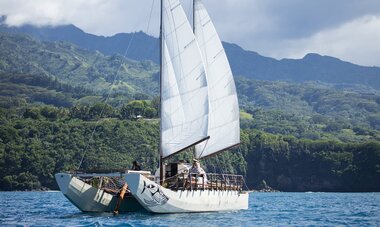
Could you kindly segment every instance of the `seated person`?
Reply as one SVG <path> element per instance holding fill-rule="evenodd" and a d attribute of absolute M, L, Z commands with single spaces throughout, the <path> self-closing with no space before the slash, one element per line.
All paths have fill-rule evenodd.
<path fill-rule="evenodd" d="M 203 181 L 202 181 L 204 178 L 204 183 L 207 184 L 207 178 L 206 174 L 204 170 L 200 165 L 199 161 L 195 159 L 193 159 L 193 165 L 191 169 L 190 170 L 190 176 L 192 176 L 192 174 L 197 174 L 198 176 L 197 175 L 198 184 L 201 183 L 202 185 Z"/>

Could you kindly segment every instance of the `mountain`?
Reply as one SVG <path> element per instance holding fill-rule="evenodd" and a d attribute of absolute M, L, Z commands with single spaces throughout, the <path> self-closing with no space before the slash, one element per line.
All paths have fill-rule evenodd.
<path fill-rule="evenodd" d="M 233 69 L 235 75 L 241 75 L 252 79 L 269 80 L 277 80 L 293 82 L 318 81 L 337 84 L 362 84 L 371 86 L 378 89 L 380 88 L 380 67 L 368 67 L 356 65 L 351 63 L 342 61 L 336 58 L 328 56 L 323 56 L 313 53 L 307 54 L 303 59 L 286 59 L 278 60 L 271 58 L 262 56 L 255 52 L 243 50 L 239 45 L 225 43 L 226 51 L 229 57 L 230 63 Z"/>
<path fill-rule="evenodd" d="M 92 90 L 96 90 L 100 92 L 109 92 L 109 85 L 114 84 L 112 93 L 122 93 L 125 95 L 133 95 L 144 90 L 149 96 L 158 93 L 158 86 L 149 84 L 156 84 L 158 79 L 157 75 L 158 67 L 150 61 L 136 61 L 126 59 L 119 55 L 108 56 L 96 51 L 87 50 L 70 43 L 64 42 L 45 42 L 36 40 L 27 35 L 0 33 L 0 73 L 6 73 L 10 74 L 15 73 L 20 74 L 43 75 L 57 79 L 67 84 L 74 86 L 82 86 Z M 144 89 L 143 86 L 150 86 L 150 89 Z"/>
<path fill-rule="evenodd" d="M 96 51 L 87 50 L 70 43 L 58 41 L 56 42 L 40 41 L 24 34 L 14 34 L 0 33 L 0 107 L 22 106 L 22 104 L 33 104 L 40 103 L 49 104 L 59 107 L 70 107 L 77 103 L 92 104 L 107 99 L 108 103 L 114 106 L 120 106 L 133 99 L 151 99 L 158 94 L 159 87 L 158 78 L 158 66 L 151 61 L 137 61 L 126 59 L 117 54 L 109 56 Z M 380 130 L 380 91 L 365 85 L 333 85 L 314 81 L 300 84 L 277 81 L 256 80 L 237 76 L 236 83 L 240 106 L 245 112 L 254 116 L 254 120 L 242 121 L 244 127 L 260 129 L 269 133 L 291 134 L 299 138 L 331 138 L 331 132 L 339 133 L 333 136 L 343 141 L 352 141 L 365 140 L 369 138 L 377 138 L 378 133 L 369 130 Z M 363 134 L 356 134 L 353 129 L 357 131 L 369 131 Z"/>
<path fill-rule="evenodd" d="M 117 53 L 124 56 L 124 55 L 128 47 L 127 57 L 138 61 L 145 60 L 151 60 L 157 63 L 159 62 L 158 49 L 159 40 L 142 32 L 117 34 L 111 37 L 98 36 L 86 33 L 77 27 L 73 25 L 37 27 L 31 25 L 27 25 L 19 27 L 8 27 L 5 25 L 0 25 L 0 32 L 17 33 L 22 33 L 27 34 L 37 39 L 44 41 L 62 41 L 69 42 L 86 49 L 91 50 L 96 50 L 106 55 L 111 55 Z"/>
<path fill-rule="evenodd" d="M 342 61 L 337 58 L 315 54 L 307 54 L 303 59 L 287 59 L 277 60 L 273 58 L 262 56 L 255 52 L 245 50 L 238 45 L 224 42 L 223 44 L 230 62 L 234 75 L 246 77 L 251 79 L 266 80 L 277 80 L 293 82 L 318 81 L 337 84 L 361 84 L 370 86 L 380 90 L 380 67 L 365 67 Z M 0 32 L 25 33 L 30 35 L 38 39 L 48 41 L 67 41 L 90 50 L 97 50 L 106 55 L 117 53 L 123 56 L 128 48 L 127 57 L 136 60 L 151 60 L 158 63 L 158 39 L 141 32 L 133 33 L 121 33 L 110 37 L 98 36 L 86 33 L 73 25 L 68 25 L 53 27 L 49 26 L 45 27 L 36 27 L 29 25 L 18 27 L 8 27 L 4 24 L 0 26 Z"/>
<path fill-rule="evenodd" d="M 158 162 L 157 152 L 159 121 L 155 118 L 158 108 L 158 99 L 149 100 L 158 94 L 158 66 L 151 61 L 136 61 L 124 58 L 118 54 L 106 55 L 97 51 L 87 50 L 71 43 L 59 41 L 51 42 L 38 40 L 28 35 L 2 32 L 0 39 L 0 190 L 25 190 L 45 188 L 57 189 L 54 179 L 54 173 L 75 169 L 83 156 L 83 150 L 87 149 L 86 157 L 83 164 L 84 168 L 124 168 L 129 166 L 132 160 L 138 159 L 146 169 L 154 171 Z M 245 174 L 249 188 L 264 188 L 268 185 L 274 188 L 287 191 L 379 191 L 380 135 L 380 91 L 364 85 L 335 85 L 313 81 L 300 84 L 281 81 L 256 80 L 237 76 L 236 82 L 241 110 L 241 149 L 221 153 L 205 163 L 209 171 L 217 171 L 222 159 L 224 171 Z M 150 118 L 136 120 L 133 116 L 140 115 L 147 117 L 149 112 Z M 180 153 L 179 159 L 189 160 L 191 156 Z"/>

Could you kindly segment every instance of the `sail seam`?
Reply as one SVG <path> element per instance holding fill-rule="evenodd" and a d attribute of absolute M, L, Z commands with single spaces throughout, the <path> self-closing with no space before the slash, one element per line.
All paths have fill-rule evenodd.
<path fill-rule="evenodd" d="M 224 50 L 222 47 L 219 52 L 213 57 L 214 59 L 214 60 L 224 52 Z"/>
<path fill-rule="evenodd" d="M 180 94 L 170 96 L 170 98 L 174 98 L 189 94 L 194 92 L 198 90 L 200 91 L 197 92 L 201 92 L 200 90 L 202 90 L 202 89 L 207 87 L 205 86 L 200 86 L 202 87 L 198 87 L 191 90 L 188 90 L 184 92 L 178 93 Z M 171 87 L 169 88 L 175 87 L 175 85 L 174 85 Z M 167 100 L 169 100 L 168 98 Z"/>
<path fill-rule="evenodd" d="M 204 42 L 201 46 L 200 44 L 200 49 L 202 46 L 202 48 L 214 38 L 217 36 L 217 33 L 215 33 L 206 40 Z"/>
<path fill-rule="evenodd" d="M 179 2 L 178 4 L 173 7 L 170 7 L 171 12 L 172 11 L 181 5 Z"/>
<path fill-rule="evenodd" d="M 211 22 L 211 19 L 210 19 L 201 25 L 203 26 L 201 27 L 204 27 L 209 23 Z"/>
<path fill-rule="evenodd" d="M 184 76 L 180 78 L 181 79 L 177 81 L 177 85 L 180 82 L 181 82 L 187 78 L 188 77 L 192 75 L 193 71 L 201 66 L 202 63 L 201 63 L 197 65 L 189 72 L 188 73 L 184 73 Z M 196 79 L 198 80 L 201 76 L 205 74 L 204 70 L 201 71 L 203 72 L 198 75 Z M 168 87 L 169 90 L 174 87 L 176 86 L 176 84 L 171 85 L 173 86 Z M 202 85 L 204 86 L 199 86 L 197 89 L 205 87 L 207 87 L 207 85 Z M 182 93 L 180 94 L 185 94 L 191 92 L 191 91 L 192 90 L 188 91 Z"/>
<path fill-rule="evenodd" d="M 173 124 L 175 125 L 171 124 L 171 126 L 174 126 L 169 128 L 175 128 L 186 125 L 187 124 L 191 124 L 195 122 L 201 120 L 199 119 L 206 117 L 203 115 L 201 116 L 196 118 L 190 121 L 186 121 L 189 123 Z M 163 128 L 166 129 L 168 128 Z"/>
<path fill-rule="evenodd" d="M 209 136 L 206 137 L 198 141 L 196 141 L 196 142 L 189 145 L 188 146 L 181 149 L 167 156 L 163 157 L 164 158 L 168 158 L 178 153 L 187 149 L 200 143 L 210 138 Z"/>
<path fill-rule="evenodd" d="M 184 49 L 187 49 L 188 47 L 189 46 L 195 42 L 195 37 L 194 39 L 190 41 L 187 45 L 184 46 Z"/>
<path fill-rule="evenodd" d="M 215 82 L 213 86 L 210 86 L 212 89 L 216 87 L 217 87 L 218 84 L 226 80 L 223 80 L 230 74 L 232 74 L 231 70 L 229 68 L 226 72 L 226 73 L 223 74 L 218 81 Z M 227 85 L 231 83 L 229 82 L 228 82 Z M 211 67 L 211 66 L 212 65 L 208 66 Z"/>
<path fill-rule="evenodd" d="M 177 26 L 174 27 L 174 29 L 167 30 L 169 31 L 166 33 L 166 29 L 164 29 L 164 38 L 166 38 L 170 36 L 178 30 L 183 26 L 187 24 L 187 21 L 185 21 L 183 22 Z M 168 26 L 171 27 L 173 26 Z"/>
<path fill-rule="evenodd" d="M 239 120 L 235 120 L 224 124 L 221 124 L 216 127 L 209 128 L 212 129 L 218 129 L 223 127 L 227 125 L 234 124 Z"/>

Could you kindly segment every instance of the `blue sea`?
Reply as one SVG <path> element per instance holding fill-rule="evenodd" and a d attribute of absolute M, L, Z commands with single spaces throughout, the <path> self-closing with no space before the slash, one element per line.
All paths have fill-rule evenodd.
<path fill-rule="evenodd" d="M 254 193 L 250 193 L 249 209 L 241 211 L 181 214 L 164 214 L 134 213 L 114 215 L 107 213 L 82 213 L 74 206 L 59 192 L 0 192 L 0 226 L 380 226 L 380 193 Z"/>

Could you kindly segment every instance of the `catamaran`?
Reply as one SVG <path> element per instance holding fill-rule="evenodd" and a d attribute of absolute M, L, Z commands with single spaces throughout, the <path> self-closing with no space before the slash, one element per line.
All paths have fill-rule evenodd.
<path fill-rule="evenodd" d="M 242 175 L 208 173 L 204 174 L 191 174 L 191 164 L 185 162 L 165 163 L 168 158 L 193 146 L 196 159 L 203 159 L 239 145 L 240 141 L 239 112 L 238 99 L 231 69 L 222 44 L 213 24 L 201 0 L 193 0 L 193 28 L 190 23 L 179 0 L 161 0 L 160 55 L 160 97 L 161 101 L 160 116 L 160 166 L 154 176 L 148 171 L 136 171 L 130 170 L 105 173 L 57 173 L 55 176 L 60 189 L 67 198 L 82 211 L 103 212 L 127 212 L 144 210 L 155 213 L 201 212 L 248 209 L 248 192 L 243 190 L 244 179 Z"/>

